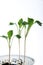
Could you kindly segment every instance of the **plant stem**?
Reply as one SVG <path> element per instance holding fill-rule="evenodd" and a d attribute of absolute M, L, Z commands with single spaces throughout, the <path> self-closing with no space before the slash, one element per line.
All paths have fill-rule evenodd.
<path fill-rule="evenodd" d="M 19 61 L 20 59 L 20 39 L 18 40 L 19 44 Z"/>
<path fill-rule="evenodd" d="M 25 36 L 24 45 L 24 62 L 25 64 L 25 60 L 26 52 L 26 38 Z"/>
<path fill-rule="evenodd" d="M 19 47 L 19 61 L 20 59 L 20 39 L 18 39 Z M 20 27 L 19 29 L 19 36 L 20 34 Z"/>
<path fill-rule="evenodd" d="M 26 52 L 26 36 L 24 38 L 24 62 L 25 64 L 25 60 Z M 25 28 L 24 34 L 26 35 L 26 29 Z"/>
<path fill-rule="evenodd" d="M 10 41 L 9 42 L 9 65 L 10 63 L 10 52 L 11 52 Z"/>

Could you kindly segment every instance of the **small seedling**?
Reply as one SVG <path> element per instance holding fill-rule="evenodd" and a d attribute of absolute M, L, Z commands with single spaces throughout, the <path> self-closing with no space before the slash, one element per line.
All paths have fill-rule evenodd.
<path fill-rule="evenodd" d="M 7 33 L 7 36 L 4 35 L 0 36 L 1 37 L 6 39 L 8 43 L 9 53 L 9 65 L 10 63 L 10 56 L 11 50 L 11 46 L 10 42 L 11 44 L 11 39 L 13 34 L 13 30 L 9 30 Z"/>

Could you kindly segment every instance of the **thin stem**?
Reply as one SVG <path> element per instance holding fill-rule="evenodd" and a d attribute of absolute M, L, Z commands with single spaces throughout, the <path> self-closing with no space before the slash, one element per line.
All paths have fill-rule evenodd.
<path fill-rule="evenodd" d="M 26 52 L 26 36 L 24 38 L 24 62 L 25 64 L 25 60 Z M 26 35 L 26 27 L 24 33 Z"/>
<path fill-rule="evenodd" d="M 20 39 L 18 40 L 19 46 L 19 61 L 20 59 Z"/>
<path fill-rule="evenodd" d="M 25 37 L 24 44 L 24 62 L 25 64 L 25 60 L 26 52 L 26 39 Z"/>
<path fill-rule="evenodd" d="M 9 42 L 9 65 L 10 63 L 10 54 L 11 50 L 10 41 Z"/>
<path fill-rule="evenodd" d="M 10 55 L 11 51 L 10 40 L 7 39 L 9 50 L 9 65 L 10 63 Z"/>
<path fill-rule="evenodd" d="M 18 39 L 19 47 L 19 61 L 20 59 L 20 39 Z M 15 24 L 16 26 L 19 34 L 20 36 L 20 27 L 18 30 L 18 27 L 16 23 Z"/>
<path fill-rule="evenodd" d="M 19 47 L 19 61 L 20 59 L 20 39 L 18 39 Z M 20 34 L 20 27 L 19 29 L 19 36 Z"/>
<path fill-rule="evenodd" d="M 21 29 L 22 32 L 23 28 L 23 26 Z"/>
<path fill-rule="evenodd" d="M 9 46 L 12 46 L 12 43 L 14 39 L 15 35 L 14 35 L 11 41 L 11 45 Z"/>
<path fill-rule="evenodd" d="M 18 31 L 18 27 L 16 23 L 13 23 L 16 25 Z"/>
<path fill-rule="evenodd" d="M 27 37 L 28 34 L 31 27 L 28 27 L 27 31 L 25 36 Z"/>

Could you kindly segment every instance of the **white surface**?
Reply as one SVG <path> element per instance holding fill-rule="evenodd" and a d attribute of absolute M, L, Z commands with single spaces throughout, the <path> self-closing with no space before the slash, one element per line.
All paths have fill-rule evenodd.
<path fill-rule="evenodd" d="M 19 19 L 22 17 L 24 20 L 27 20 L 27 17 L 31 17 L 35 19 L 37 19 L 40 20 L 43 23 L 43 0 L 0 0 L 0 35 L 6 34 L 7 31 L 8 31 L 8 29 L 14 29 L 15 34 L 16 33 L 16 30 L 15 30 L 16 28 L 14 29 L 14 27 L 11 27 L 7 25 L 9 24 L 10 21 L 12 22 L 13 21 L 13 22 L 18 22 Z M 40 27 L 41 26 L 35 25 L 33 27 L 30 31 L 29 35 L 28 35 L 28 38 L 27 38 L 27 52 L 26 53 L 27 56 L 29 56 L 35 59 L 35 64 L 34 65 L 43 65 L 43 26 L 42 27 Z M 7 46 L 7 43 L 5 39 L 0 38 L 0 55 L 5 55 L 8 54 L 8 46 Z M 17 39 L 16 38 L 14 39 L 12 47 L 13 47 L 11 51 L 11 54 L 18 54 L 18 43 L 17 43 Z M 23 43 L 21 43 L 21 54 L 23 55 Z M 15 43 L 16 43 L 16 46 L 15 46 Z M 2 40 L 3 40 L 3 41 Z M 16 47 L 17 46 L 17 47 Z M 15 50 L 16 49 L 16 50 Z"/>

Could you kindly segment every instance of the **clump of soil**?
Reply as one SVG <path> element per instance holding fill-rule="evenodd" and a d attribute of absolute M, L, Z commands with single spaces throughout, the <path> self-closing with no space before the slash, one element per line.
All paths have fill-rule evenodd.
<path fill-rule="evenodd" d="M 9 62 L 11 63 L 7 62 L 2 62 L 2 65 L 22 65 L 23 63 L 21 59 L 16 61 L 14 62 L 16 63 Z"/>
<path fill-rule="evenodd" d="M 10 64 L 7 62 L 2 64 L 3 65 L 17 65 L 15 64 L 11 64 L 10 62 Z"/>

